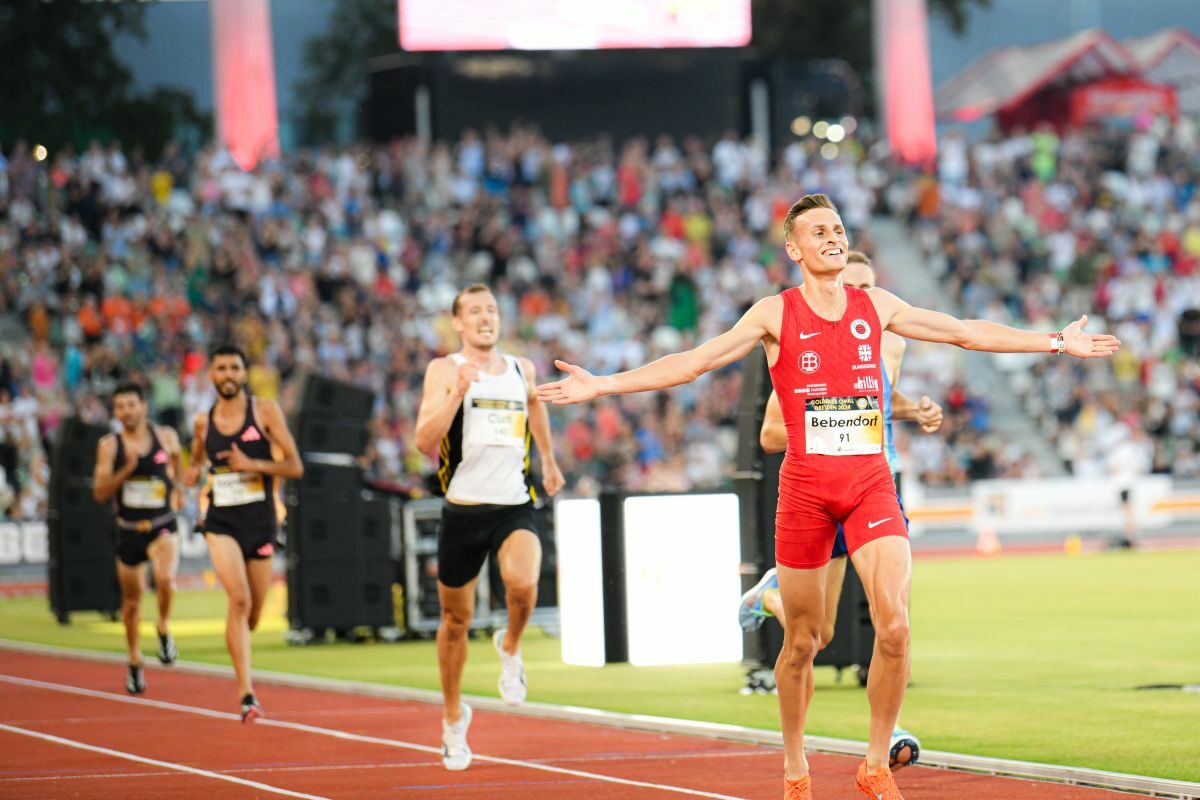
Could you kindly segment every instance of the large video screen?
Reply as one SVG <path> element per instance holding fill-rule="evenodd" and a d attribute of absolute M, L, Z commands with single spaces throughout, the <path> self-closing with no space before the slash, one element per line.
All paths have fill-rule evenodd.
<path fill-rule="evenodd" d="M 583 50 L 623 48 L 736 47 L 748 44 L 751 37 L 751 0 L 399 0 L 399 45 L 409 51 L 554 50 Z"/>

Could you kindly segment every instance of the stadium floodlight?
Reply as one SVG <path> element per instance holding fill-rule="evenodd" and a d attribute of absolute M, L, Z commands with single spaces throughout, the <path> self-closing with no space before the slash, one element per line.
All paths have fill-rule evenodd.
<path fill-rule="evenodd" d="M 791 130 L 793 134 L 799 137 L 805 136 L 812 130 L 812 123 L 808 116 L 799 116 L 794 119 L 791 124 Z"/>
<path fill-rule="evenodd" d="M 846 132 L 843 126 L 839 124 L 833 124 L 828 127 L 827 136 L 828 140 L 833 143 L 839 143 L 845 138 Z"/>
<path fill-rule="evenodd" d="M 820 139 L 824 139 L 827 135 L 830 127 L 829 122 L 822 120 L 815 122 L 812 129 L 813 135 Z"/>
<path fill-rule="evenodd" d="M 48 156 L 48 150 L 43 144 L 37 144 L 33 149 L 33 156 L 36 161 L 41 162 L 45 160 Z"/>
<path fill-rule="evenodd" d="M 832 160 L 838 157 L 839 151 L 838 145 L 830 142 L 828 142 L 821 147 L 820 152 L 821 156 L 827 160 Z"/>

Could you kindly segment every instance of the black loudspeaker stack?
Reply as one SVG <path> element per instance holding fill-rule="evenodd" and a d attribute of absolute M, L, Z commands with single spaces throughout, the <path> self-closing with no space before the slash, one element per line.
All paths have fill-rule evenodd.
<path fill-rule="evenodd" d="M 288 558 L 289 618 L 292 629 L 331 629 L 341 631 L 363 626 L 375 628 L 394 626 L 392 586 L 396 572 L 392 558 L 392 509 L 389 497 L 367 490 L 358 467 L 309 462 L 293 496 L 295 501 L 289 512 Z"/>
<path fill-rule="evenodd" d="M 760 445 L 760 432 L 766 404 L 772 389 L 765 353 L 758 349 L 745 360 L 742 389 L 739 400 L 737 470 L 734 481 L 740 504 L 743 590 L 747 590 L 756 584 L 765 571 L 775 566 L 774 525 L 779 489 L 779 474 L 784 454 L 766 454 Z M 874 643 L 874 634 L 865 591 L 852 565 L 847 565 L 845 581 L 840 599 L 833 640 L 814 660 L 816 666 L 858 667 L 858 680 L 865 685 Z M 782 626 L 769 621 L 754 632 L 744 635 L 744 654 L 749 664 L 769 668 L 774 665 L 783 643 Z"/>
<path fill-rule="evenodd" d="M 61 623 L 67 624 L 71 612 L 93 610 L 115 615 L 120 607 L 120 591 L 116 576 L 112 510 L 109 504 L 96 502 L 92 495 L 92 476 L 98 442 L 108 431 L 105 427 L 86 424 L 75 418 L 67 418 L 61 424 L 52 448 L 48 524 L 48 580 L 51 611 Z"/>
<path fill-rule="evenodd" d="M 348 631 L 358 627 L 389 628 L 395 625 L 392 587 L 395 580 L 395 563 L 393 559 L 393 503 L 390 497 L 369 490 L 354 459 L 366 449 L 374 394 L 367 390 L 318 376 L 306 376 L 301 388 L 300 406 L 292 421 L 306 473 L 288 487 L 287 571 L 290 625 L 292 629 Z"/>
<path fill-rule="evenodd" d="M 299 406 L 291 421 L 291 427 L 300 452 L 345 454 L 357 456 L 364 454 L 369 442 L 369 422 L 373 409 L 375 397 L 371 390 L 313 374 L 308 374 L 303 378 L 298 397 Z"/>

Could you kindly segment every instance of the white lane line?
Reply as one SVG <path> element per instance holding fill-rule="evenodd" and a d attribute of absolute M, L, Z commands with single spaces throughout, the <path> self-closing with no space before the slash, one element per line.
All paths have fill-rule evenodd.
<path fill-rule="evenodd" d="M 667 758 L 674 760 L 753 757 L 767 755 L 778 756 L 775 750 L 764 751 L 671 753 L 577 756 L 552 759 L 553 763 L 587 763 L 652 761 Z M 223 774 L 241 774 L 336 771 L 343 770 L 359 771 L 363 770 L 392 769 L 400 770 L 441 766 L 441 761 L 425 761 L 360 764 L 271 766 L 267 767 L 241 767 L 232 769 L 214 770 Z M 70 775 L 58 774 L 16 775 L 6 776 L 0 773 L 0 784 L 9 783 L 52 782 L 63 780 L 90 779 L 114 779 L 161 776 L 169 773 L 161 772 L 84 773 Z M 532 763 L 549 763 L 547 759 L 535 759 Z M 43 720 L 31 724 L 44 724 Z"/>
<path fill-rule="evenodd" d="M 0 730 L 90 752 L 98 753 L 117 758 L 237 784 L 280 795 L 308 800 L 330 800 L 325 797 L 297 792 L 257 782 L 181 764 L 154 759 L 73 740 L 53 735 L 0 723 Z"/>
<path fill-rule="evenodd" d="M 294 773 L 298 772 L 353 771 L 384 769 L 407 769 L 440 766 L 440 761 L 427 761 L 423 762 L 393 763 L 382 764 L 310 765 L 260 767 L 250 767 L 231 769 L 213 770 L 221 774 Z M 0 784 L 8 783 L 53 782 L 64 780 L 115 779 L 150 777 L 160 777 L 171 773 L 163 771 L 151 772 L 85 773 L 67 775 L 58 774 L 0 778 Z"/>
<path fill-rule="evenodd" d="M 0 681 L 18 685 L 143 706 L 148 706 L 213 718 L 240 721 L 240 715 L 210 709 L 145 698 L 120 695 L 68 685 L 0 674 Z M 745 800 L 745 798 L 676 786 L 641 781 L 521 760 L 491 756 L 475 753 L 473 759 L 482 761 L 611 783 L 717 800 Z M 260 718 L 254 724 L 295 730 L 342 740 L 368 743 L 440 755 L 440 748 L 398 740 L 352 733 L 295 722 Z"/>

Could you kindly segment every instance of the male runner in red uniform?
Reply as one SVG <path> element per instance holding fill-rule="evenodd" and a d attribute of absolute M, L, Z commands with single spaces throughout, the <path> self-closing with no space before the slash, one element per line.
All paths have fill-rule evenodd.
<path fill-rule="evenodd" d="M 777 569 L 784 610 L 785 640 L 776 667 L 785 755 L 785 800 L 808 800 L 812 797 L 808 763 L 803 748 L 804 721 L 812 693 L 812 660 L 819 647 L 824 608 L 825 577 L 838 522 L 842 524 L 850 556 L 867 592 L 876 636 L 868 687 L 871 717 L 867 755 L 856 776 L 858 790 L 874 800 L 902 800 L 888 766 L 888 749 L 909 673 L 908 593 L 912 568 L 907 529 L 882 448 L 880 335 L 886 329 L 908 338 L 991 352 L 1051 352 L 1084 358 L 1110 356 L 1120 346 L 1115 336 L 1084 333 L 1086 315 L 1055 334 L 1027 332 L 983 320 L 963 320 L 910 305 L 883 289 L 859 290 L 840 285 L 849 249 L 845 228 L 834 206 L 825 195 L 808 195 L 793 205 L 784 219 L 785 251 L 802 269 L 804 285 L 758 301 L 731 330 L 691 350 L 670 355 L 631 371 L 598 377 L 575 365 L 555 362 L 569 377 L 538 388 L 541 400 L 558 404 L 582 402 L 604 395 L 661 389 L 682 384 L 743 357 L 759 342 L 763 344 L 788 431 L 788 448 L 781 471 L 776 530 Z"/>

